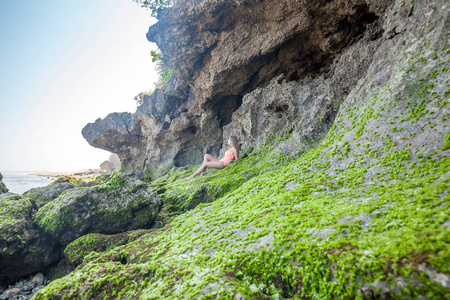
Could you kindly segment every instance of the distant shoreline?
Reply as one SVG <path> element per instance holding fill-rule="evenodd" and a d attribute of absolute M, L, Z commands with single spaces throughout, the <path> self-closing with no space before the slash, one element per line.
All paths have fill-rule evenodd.
<path fill-rule="evenodd" d="M 70 176 L 71 177 L 79 178 L 88 177 L 95 177 L 105 172 L 100 169 L 89 169 L 85 170 L 82 170 L 70 172 L 47 172 L 31 173 L 27 175 L 35 176 L 57 178 Z"/>

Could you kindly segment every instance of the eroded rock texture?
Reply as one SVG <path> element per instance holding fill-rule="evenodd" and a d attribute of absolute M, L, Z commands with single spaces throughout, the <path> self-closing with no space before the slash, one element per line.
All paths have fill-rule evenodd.
<path fill-rule="evenodd" d="M 223 143 L 223 127 L 230 123 L 234 112 L 241 106 L 244 95 L 256 89 L 266 87 L 272 79 L 282 74 L 287 81 L 300 81 L 323 76 L 322 81 L 326 78 L 328 72 L 333 72 L 333 63 L 347 47 L 361 40 L 371 42 L 380 38 L 385 30 L 381 26 L 385 10 L 392 1 L 313 1 L 218 1 L 180 1 L 173 7 L 161 11 L 158 17 L 159 21 L 148 30 L 147 38 L 158 45 L 162 51 L 164 62 L 174 69 L 176 76 L 161 90 L 146 98 L 135 114 L 111 114 L 106 118 L 87 125 L 83 130 L 83 135 L 91 145 L 119 154 L 125 170 L 146 169 L 157 175 L 174 166 L 178 167 L 201 162 L 204 152 L 218 155 Z M 324 115 L 327 124 L 331 123 L 344 94 L 358 81 L 355 76 L 344 85 L 336 88 L 330 95 L 335 104 L 329 104 Z M 353 72 L 337 74 L 349 77 L 364 73 L 364 63 Z M 298 109 L 291 112 L 297 115 Z"/>
<path fill-rule="evenodd" d="M 241 96 L 257 87 L 267 84 L 274 76 L 285 73 L 288 80 L 296 80 L 324 73 L 345 47 L 361 38 L 367 30 L 371 31 L 372 38 L 378 38 L 380 30 L 373 30 L 384 7 L 390 1 L 376 1 L 376 5 L 364 0 L 348 1 L 259 1 L 212 0 L 214 1 L 182 1 L 174 7 L 166 10 L 158 16 L 160 21 L 150 28 L 147 36 L 150 41 L 156 42 L 162 51 L 166 62 L 177 71 L 177 74 L 194 88 L 197 97 L 201 102 L 210 101 L 217 103 L 223 101 L 222 97 Z"/>

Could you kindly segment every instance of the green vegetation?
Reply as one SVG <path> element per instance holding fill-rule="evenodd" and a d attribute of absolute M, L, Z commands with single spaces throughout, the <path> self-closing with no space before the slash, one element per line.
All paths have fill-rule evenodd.
<path fill-rule="evenodd" d="M 288 157 L 279 150 L 279 144 L 290 136 L 268 139 L 266 145 L 250 153 L 225 169 L 210 171 L 208 175 L 187 182 L 183 179 L 191 173 L 196 166 L 174 170 L 149 184 L 165 201 L 159 219 L 167 224 L 164 228 L 144 234 L 133 241 L 101 252 L 87 251 L 82 264 L 71 274 L 53 282 L 35 295 L 36 299 L 51 299 L 56 293 L 79 299 L 106 298 L 179 299 L 236 299 L 239 294 L 245 299 L 369 299 L 373 298 L 416 299 L 424 296 L 428 299 L 449 299 L 450 292 L 438 278 L 450 273 L 450 228 L 448 224 L 450 212 L 450 159 L 441 147 L 444 134 L 433 129 L 442 130 L 448 117 L 440 105 L 448 96 L 437 88 L 448 78 L 448 71 L 434 73 L 425 80 L 415 71 L 414 64 L 426 64 L 435 61 L 432 51 L 429 55 L 405 53 L 405 59 L 386 85 L 372 88 L 372 95 L 360 94 L 360 101 L 344 101 L 333 125 L 324 139 L 298 151 L 300 157 Z M 405 121 L 396 118 L 405 108 L 409 111 Z M 435 52 L 448 65 L 448 58 L 443 50 Z M 443 149 L 448 145 L 449 134 L 445 134 Z"/>
<path fill-rule="evenodd" d="M 116 171 L 102 183 L 94 187 L 76 187 L 63 192 L 59 197 L 49 202 L 39 209 L 33 219 L 33 224 L 51 235 L 63 245 L 67 245 L 84 234 L 95 232 L 111 234 L 139 228 L 148 228 L 156 217 L 162 204 L 145 182 L 136 179 Z"/>
<path fill-rule="evenodd" d="M 96 233 L 90 234 L 85 235 L 74 241 L 68 245 L 65 249 L 65 255 L 71 264 L 71 265 L 75 267 L 82 263 L 85 256 L 92 252 L 102 252 L 113 249 L 118 246 L 123 245 L 136 239 L 144 234 L 149 232 L 151 230 L 136 230 L 114 235 L 105 235 Z"/>
<path fill-rule="evenodd" d="M 1 198 L 0 199 L 0 228 L 2 228 L 2 232 L 6 234 L 1 236 L 4 238 L 18 229 L 23 230 L 21 227 L 26 221 L 26 217 L 30 215 L 33 211 L 33 206 L 31 202 L 27 199 L 19 195 L 13 195 Z"/>
<path fill-rule="evenodd" d="M 446 134 L 444 138 L 444 142 L 443 145 L 442 150 L 446 150 L 450 148 L 450 132 Z"/>
<path fill-rule="evenodd" d="M 111 191 L 115 192 L 115 193 L 117 197 L 117 190 L 118 190 L 124 187 L 126 183 L 126 181 L 124 177 L 120 172 L 121 171 L 116 171 L 108 177 L 106 181 L 105 179 L 97 188 L 100 192 L 107 193 Z"/>
<path fill-rule="evenodd" d="M 177 1 L 173 0 L 149 0 L 151 1 L 145 0 L 132 0 L 135 2 L 139 4 L 143 7 L 150 10 L 153 17 L 156 17 L 158 10 L 173 5 Z"/>
<path fill-rule="evenodd" d="M 152 50 L 150 54 L 151 54 L 152 58 L 152 62 L 156 62 L 156 70 L 160 76 L 155 84 L 154 90 L 150 90 L 146 92 L 142 92 L 137 95 L 133 98 L 139 106 L 140 105 L 144 102 L 144 97 L 147 96 L 151 96 L 154 92 L 156 89 L 160 89 L 169 81 L 173 74 L 173 70 L 168 67 L 163 61 L 161 52 Z"/>
<path fill-rule="evenodd" d="M 96 185 L 102 182 L 102 178 L 101 176 L 95 177 L 85 177 L 79 178 L 81 177 L 67 176 L 62 176 L 57 179 L 49 185 L 53 185 L 61 183 L 70 183 L 77 187 L 83 187 Z M 107 176 L 109 175 L 104 175 Z"/>

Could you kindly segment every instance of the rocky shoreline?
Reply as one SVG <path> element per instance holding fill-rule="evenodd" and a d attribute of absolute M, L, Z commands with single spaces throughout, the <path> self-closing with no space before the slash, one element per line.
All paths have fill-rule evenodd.
<path fill-rule="evenodd" d="M 8 299 L 13 300 L 27 300 L 32 298 L 35 293 L 44 287 L 51 281 L 41 273 L 36 273 L 38 274 L 28 276 L 28 277 L 19 280 L 15 283 L 11 285 L 6 289 L 0 286 L 0 300 L 4 300 Z"/>
<path fill-rule="evenodd" d="M 77 178 L 94 177 L 98 176 L 104 173 L 105 171 L 101 169 L 89 169 L 85 170 L 82 170 L 70 172 L 50 172 L 32 173 L 28 175 L 36 176 L 40 176 L 50 178 L 74 177 Z"/>

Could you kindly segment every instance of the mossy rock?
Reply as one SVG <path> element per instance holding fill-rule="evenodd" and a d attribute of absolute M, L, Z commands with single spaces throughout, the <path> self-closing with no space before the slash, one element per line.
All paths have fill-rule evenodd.
<path fill-rule="evenodd" d="M 443 145 L 442 150 L 445 150 L 450 149 L 450 132 L 446 134 L 444 138 L 444 141 Z"/>
<path fill-rule="evenodd" d="M 108 179 L 110 175 L 106 173 L 102 174 L 95 177 L 82 177 L 66 176 L 62 176 L 56 179 L 54 182 L 50 183 L 50 185 L 54 185 L 64 183 L 69 183 L 76 187 L 87 187 L 96 185 L 100 184 Z"/>
<path fill-rule="evenodd" d="M 59 249 L 56 241 L 44 232 L 36 229 L 32 225 L 32 217 L 36 213 L 37 209 L 36 205 L 28 199 L 19 195 L 14 195 L 0 198 L 0 270 L 0 284 L 8 284 L 24 276 L 41 270 L 49 266 L 59 260 Z"/>
<path fill-rule="evenodd" d="M 161 207 L 162 203 L 160 199 L 146 183 L 135 178 L 119 174 L 105 183 L 95 187 L 77 188 L 67 191 L 59 197 L 41 208 L 36 215 L 34 224 L 59 240 L 62 245 L 66 245 L 85 234 L 92 233 L 114 234 L 130 230 L 149 228 L 153 223 Z"/>
<path fill-rule="evenodd" d="M 64 192 L 75 187 L 75 185 L 69 182 L 63 182 L 59 183 L 54 183 L 44 187 L 34 188 L 23 193 L 23 195 L 35 201 L 36 205 L 40 208 L 57 198 Z"/>
<path fill-rule="evenodd" d="M 31 189 L 22 194 L 35 201 L 38 207 L 40 208 L 57 198 L 63 193 L 68 190 L 72 189 L 76 187 L 90 187 L 101 184 L 109 179 L 111 175 L 109 174 L 103 174 L 96 177 L 91 177 L 81 178 L 70 176 L 64 176 L 60 177 L 48 185 L 48 186 L 36 188 Z"/>
<path fill-rule="evenodd" d="M 135 240 L 144 234 L 152 230 L 135 230 L 113 235 L 107 235 L 95 233 L 85 235 L 79 238 L 71 243 L 65 248 L 64 253 L 67 260 L 71 265 L 72 267 L 76 267 L 81 264 L 83 260 L 89 253 L 94 252 L 98 253 L 107 251 L 118 246 L 123 245 Z"/>

